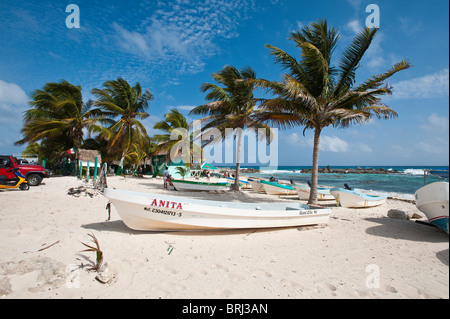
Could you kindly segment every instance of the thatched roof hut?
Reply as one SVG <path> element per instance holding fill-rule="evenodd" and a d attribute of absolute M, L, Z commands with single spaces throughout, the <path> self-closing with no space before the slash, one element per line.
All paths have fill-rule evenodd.
<path fill-rule="evenodd" d="M 92 150 L 78 149 L 76 155 L 77 159 L 81 161 L 83 164 L 83 166 L 86 166 L 88 161 L 90 163 L 89 167 L 93 167 L 95 164 L 95 158 L 98 157 L 98 166 L 100 167 L 102 162 L 101 153 L 97 150 Z"/>

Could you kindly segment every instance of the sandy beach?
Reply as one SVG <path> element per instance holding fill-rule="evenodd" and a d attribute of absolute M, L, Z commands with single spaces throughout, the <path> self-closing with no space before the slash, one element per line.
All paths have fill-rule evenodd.
<path fill-rule="evenodd" d="M 113 206 L 110 222 L 105 207 L 109 201 L 100 194 L 81 192 L 79 196 L 69 195 L 67 190 L 87 184 L 73 177 L 52 177 L 28 191 L 12 190 L 0 190 L 0 297 L 6 298 L 209 298 L 449 298 L 449 239 L 448 234 L 410 220 L 387 217 L 390 210 L 421 214 L 413 203 L 391 199 L 385 204 L 376 208 L 354 209 L 335 207 L 334 202 L 324 202 L 333 209 L 328 225 L 281 229 L 202 232 L 140 232 L 127 229 Z M 247 191 L 239 193 L 176 192 L 163 190 L 161 178 L 108 177 L 108 186 L 112 188 L 169 194 L 214 200 L 241 201 L 299 201 L 296 197 L 270 196 Z M 105 284 L 96 280 L 97 273 L 86 270 L 95 259 L 95 252 L 81 252 L 85 247 L 81 242 L 90 243 L 89 233 L 96 236 L 110 271 L 110 282 Z"/>

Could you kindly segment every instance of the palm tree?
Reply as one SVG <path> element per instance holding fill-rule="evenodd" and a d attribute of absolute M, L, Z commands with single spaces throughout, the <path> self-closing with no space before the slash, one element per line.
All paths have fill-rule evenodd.
<path fill-rule="evenodd" d="M 181 175 L 183 180 L 184 180 L 185 176 L 188 174 L 189 170 L 189 168 L 185 166 L 178 166 L 174 169 L 178 172 L 177 173 Z"/>
<path fill-rule="evenodd" d="M 236 172 L 234 190 L 239 190 L 239 177 L 242 137 L 242 130 L 247 129 L 258 132 L 258 129 L 264 129 L 266 134 L 258 138 L 267 138 L 270 134 L 270 128 L 256 119 L 262 110 L 257 109 L 257 100 L 253 93 L 256 83 L 251 81 L 256 79 L 256 73 L 252 68 L 246 67 L 241 70 L 236 69 L 234 66 L 225 66 L 222 70 L 212 75 L 213 79 L 224 87 L 209 83 L 202 84 L 201 89 L 202 92 L 208 92 L 205 98 L 211 102 L 199 106 L 193 109 L 189 114 L 200 115 L 207 115 L 202 120 L 205 124 L 202 123 L 202 135 L 208 135 L 208 130 L 217 129 L 221 132 L 221 139 L 213 139 L 217 142 L 237 133 Z"/>
<path fill-rule="evenodd" d="M 139 121 L 146 118 L 150 115 L 146 112 L 153 97 L 149 90 L 143 91 L 139 83 L 132 87 L 126 80 L 119 78 L 116 80 L 109 80 L 104 83 L 104 89 L 94 89 L 91 91 L 97 98 L 94 102 L 95 105 L 102 109 L 104 114 L 111 120 L 119 117 L 119 119 L 114 121 L 108 132 L 103 132 L 103 136 L 109 141 L 109 145 L 112 153 L 120 154 L 121 158 L 120 165 L 123 169 L 123 162 L 126 154 L 135 150 L 134 146 L 145 145 L 145 140 L 149 139 L 147 132 L 143 124 Z"/>
<path fill-rule="evenodd" d="M 105 128 L 100 124 L 108 120 L 104 118 L 100 109 L 92 109 L 92 102 L 83 103 L 81 88 L 63 80 L 59 83 L 47 83 L 42 90 L 33 91 L 31 104 L 32 108 L 24 113 L 24 125 L 21 131 L 24 136 L 24 138 L 14 143 L 17 145 L 22 145 L 28 142 L 33 143 L 45 139 L 49 142 L 59 144 L 62 149 L 66 150 L 74 147 L 79 149 L 83 142 L 84 128 L 90 132 L 101 132 Z"/>
<path fill-rule="evenodd" d="M 365 28 L 356 36 L 351 44 L 344 50 L 337 66 L 332 65 L 332 55 L 340 38 L 336 28 L 328 27 L 327 22 L 323 20 L 304 27 L 299 31 L 292 32 L 289 37 L 302 52 L 299 60 L 280 49 L 270 45 L 266 45 L 277 62 L 281 64 L 287 71 L 283 76 L 281 82 L 273 82 L 262 79 L 257 82 L 257 86 L 265 88 L 277 97 L 265 101 L 263 105 L 268 111 L 264 116 L 269 123 L 277 124 L 284 128 L 298 126 L 304 126 L 303 135 L 308 128 L 314 131 L 313 160 L 309 204 L 317 204 L 318 167 L 320 134 L 323 128 L 330 126 L 338 128 L 346 128 L 356 124 L 365 123 L 374 117 L 378 119 L 388 119 L 397 117 L 397 113 L 381 101 L 382 96 L 392 94 L 392 88 L 385 84 L 386 80 L 399 71 L 407 69 L 412 66 L 405 60 L 401 61 L 382 74 L 376 75 L 355 86 L 355 78 L 356 72 L 364 55 L 379 29 Z"/>
<path fill-rule="evenodd" d="M 190 164 L 192 157 L 202 158 L 202 149 L 198 144 L 194 143 L 193 135 L 188 132 L 190 127 L 184 115 L 176 109 L 172 109 L 167 113 L 165 114 L 164 119 L 158 122 L 154 125 L 154 129 L 160 130 L 164 133 L 154 135 L 152 139 L 156 144 L 154 149 L 154 153 L 169 151 L 174 160 L 178 155 L 184 155 L 184 157 L 189 154 L 189 158 L 183 158 L 185 164 Z M 183 148 L 189 146 L 189 152 L 183 154 Z M 187 139 L 189 144 L 190 145 L 186 145 Z M 168 161 L 169 157 L 165 160 Z"/>

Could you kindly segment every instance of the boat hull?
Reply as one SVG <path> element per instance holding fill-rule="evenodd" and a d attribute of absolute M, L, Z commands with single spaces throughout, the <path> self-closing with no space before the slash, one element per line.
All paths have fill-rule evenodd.
<path fill-rule="evenodd" d="M 448 233 L 449 231 L 449 182 L 436 182 L 427 185 L 423 187 L 416 191 L 415 195 L 416 201 L 416 206 L 419 210 L 425 214 L 429 221 L 437 227 L 444 230 Z"/>
<path fill-rule="evenodd" d="M 296 203 L 244 203 L 207 201 L 153 194 L 141 193 L 105 188 L 104 195 L 116 209 L 125 224 L 131 229 L 143 231 L 172 231 L 237 229 L 258 228 L 273 228 L 302 226 L 328 223 L 331 209 L 310 209 L 307 205 Z"/>
<path fill-rule="evenodd" d="M 310 187 L 305 185 L 292 185 L 293 187 L 297 192 L 299 199 L 304 200 L 309 200 L 310 192 Z M 322 201 L 327 200 L 335 200 L 335 197 L 331 194 L 329 189 L 318 188 L 317 193 L 317 199 Z"/>
<path fill-rule="evenodd" d="M 239 180 L 240 189 L 245 189 L 247 190 L 252 188 L 251 183 L 250 185 L 249 181 L 243 180 Z M 227 177 L 228 182 L 233 185 L 235 184 L 235 179 L 230 177 Z"/>
<path fill-rule="evenodd" d="M 270 195 L 296 195 L 297 193 L 292 186 L 288 185 L 286 185 L 270 182 L 264 181 L 260 181 L 263 186 L 266 193 Z"/>
<path fill-rule="evenodd" d="M 359 193 L 355 191 L 353 191 L 337 188 L 333 188 L 335 189 L 331 189 L 330 193 L 335 197 L 337 205 L 338 206 L 349 208 L 358 208 L 373 207 L 381 205 L 386 202 L 386 196 L 376 196 Z"/>
<path fill-rule="evenodd" d="M 172 180 L 171 182 L 177 190 L 198 191 L 229 191 L 230 189 L 230 184 L 226 183 L 210 183 L 202 182 L 188 181 L 176 180 Z"/>
<path fill-rule="evenodd" d="M 249 179 L 248 181 L 250 184 L 253 190 L 253 191 L 258 192 L 265 193 L 265 188 L 264 190 L 263 184 L 261 184 L 259 180 L 253 180 Z"/>

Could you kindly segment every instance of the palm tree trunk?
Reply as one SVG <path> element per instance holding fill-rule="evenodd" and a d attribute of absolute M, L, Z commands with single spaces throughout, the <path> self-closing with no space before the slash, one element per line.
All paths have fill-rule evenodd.
<path fill-rule="evenodd" d="M 116 172 L 119 173 L 115 175 L 123 174 L 123 165 L 125 153 L 125 151 L 123 151 L 121 159 L 119 163 L 119 170 Z"/>
<path fill-rule="evenodd" d="M 311 173 L 311 185 L 310 196 L 308 202 L 308 204 L 313 205 L 317 205 L 318 203 L 317 196 L 318 178 L 318 174 L 319 152 L 319 146 L 321 130 L 320 128 L 315 128 L 314 135 L 313 159 L 313 163 Z"/>
<path fill-rule="evenodd" d="M 242 129 L 239 128 L 238 131 L 237 153 L 236 156 L 236 171 L 234 188 L 232 188 L 236 191 L 239 191 L 239 177 L 240 165 L 241 149 L 242 133 Z"/>

